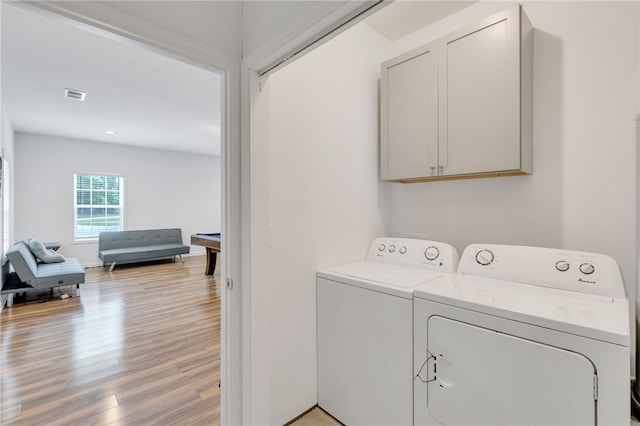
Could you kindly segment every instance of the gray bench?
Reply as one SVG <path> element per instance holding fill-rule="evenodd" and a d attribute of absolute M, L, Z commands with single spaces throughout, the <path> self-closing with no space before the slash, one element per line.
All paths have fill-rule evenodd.
<path fill-rule="evenodd" d="M 3 284 L 1 293 L 9 295 L 7 306 L 13 306 L 13 294 L 66 286 L 75 285 L 79 294 L 79 285 L 85 282 L 85 270 L 76 258 L 66 258 L 63 262 L 55 263 L 39 263 L 25 242 L 21 241 L 12 246 L 7 252 L 2 265 L 2 280 Z M 9 264 L 13 265 L 14 272 L 10 272 Z"/>
<path fill-rule="evenodd" d="M 171 258 L 175 261 L 175 256 L 179 256 L 182 262 L 182 254 L 189 254 L 190 246 L 183 244 L 181 229 L 177 228 L 159 229 L 104 232 L 99 233 L 99 258 L 102 262 L 103 266 L 110 265 L 109 271 L 113 270 L 116 264 L 130 263 Z"/>

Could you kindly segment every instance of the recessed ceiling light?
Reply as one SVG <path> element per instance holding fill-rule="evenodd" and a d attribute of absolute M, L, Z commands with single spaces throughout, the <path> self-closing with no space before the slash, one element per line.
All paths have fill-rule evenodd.
<path fill-rule="evenodd" d="M 106 134 L 111 135 L 115 135 L 116 133 L 117 132 L 110 130 L 105 131 Z"/>
<path fill-rule="evenodd" d="M 86 97 L 86 93 L 78 90 L 73 89 L 65 88 L 65 93 L 64 95 L 66 98 L 80 101 L 84 101 Z"/>

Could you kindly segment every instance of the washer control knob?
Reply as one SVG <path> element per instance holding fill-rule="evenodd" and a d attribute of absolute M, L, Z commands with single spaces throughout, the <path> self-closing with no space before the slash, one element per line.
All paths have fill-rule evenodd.
<path fill-rule="evenodd" d="M 390 245 L 389 247 L 389 251 L 390 253 L 394 253 L 396 250 L 396 246 L 394 245 Z"/>
<path fill-rule="evenodd" d="M 579 266 L 579 270 L 584 274 L 589 275 L 594 273 L 595 269 L 595 267 L 590 263 L 583 263 Z"/>
<path fill-rule="evenodd" d="M 400 254 L 405 254 L 407 251 L 407 247 L 405 246 L 401 246 L 399 250 Z"/>
<path fill-rule="evenodd" d="M 438 248 L 434 246 L 429 246 L 431 247 L 426 248 L 424 252 L 424 257 L 428 260 L 432 261 L 438 258 L 439 256 L 439 250 Z"/>
<path fill-rule="evenodd" d="M 489 265 L 494 261 L 495 257 L 493 253 L 490 250 L 484 249 L 477 252 L 475 258 L 478 264 L 485 266 Z"/>
<path fill-rule="evenodd" d="M 384 251 L 386 247 L 384 243 L 381 243 L 378 248 L 378 249 L 380 252 Z"/>
<path fill-rule="evenodd" d="M 555 267 L 558 271 L 562 272 L 566 272 L 570 268 L 570 264 L 566 261 L 564 260 L 560 260 L 556 262 Z"/>

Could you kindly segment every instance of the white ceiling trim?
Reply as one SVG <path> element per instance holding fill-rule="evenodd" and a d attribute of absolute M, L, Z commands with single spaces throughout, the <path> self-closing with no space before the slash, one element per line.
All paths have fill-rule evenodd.
<path fill-rule="evenodd" d="M 261 77 L 280 68 L 291 60 L 300 57 L 354 25 L 375 11 L 386 5 L 384 0 L 367 0 L 359 7 L 354 10 L 345 11 L 346 5 L 342 6 L 319 22 L 320 31 L 316 26 L 295 39 L 292 43 L 298 43 L 294 48 L 281 55 L 280 48 L 275 54 L 280 56 L 266 65 L 260 67 L 258 73 Z M 314 34 L 308 34 L 314 30 Z M 326 24 L 331 21 L 330 25 Z M 338 20 L 336 16 L 340 17 Z"/>

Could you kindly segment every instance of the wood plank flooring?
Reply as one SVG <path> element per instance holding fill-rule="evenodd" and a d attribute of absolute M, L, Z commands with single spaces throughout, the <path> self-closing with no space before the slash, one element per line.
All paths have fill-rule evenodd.
<path fill-rule="evenodd" d="M 111 273 L 100 267 L 86 269 L 86 283 L 80 287 L 80 296 L 25 304 L 16 303 L 13 308 L 4 308 L 0 314 L 0 425 L 219 425 L 220 283 L 219 267 L 214 276 L 204 276 L 205 256 L 184 257 L 185 263 L 161 262 L 119 266 Z M 61 289 L 75 295 L 72 287 Z"/>

